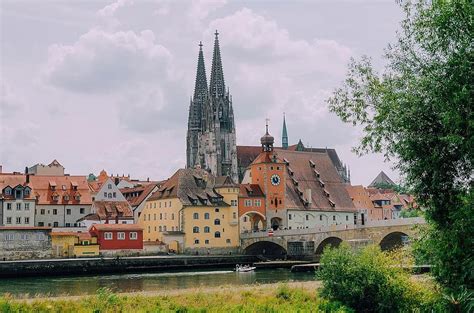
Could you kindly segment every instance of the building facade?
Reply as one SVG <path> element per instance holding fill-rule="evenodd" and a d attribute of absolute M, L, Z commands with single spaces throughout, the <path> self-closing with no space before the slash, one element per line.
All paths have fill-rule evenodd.
<path fill-rule="evenodd" d="M 315 152 L 280 149 L 273 149 L 274 139 L 268 132 L 268 125 L 267 132 L 261 139 L 261 152 L 248 167 L 244 183 L 259 186 L 265 198 L 264 205 L 265 219 L 261 219 L 266 228 L 281 229 L 291 229 L 314 228 L 336 225 L 349 225 L 357 222 L 357 212 L 345 187 L 346 183 L 339 174 L 328 154 Z M 244 207 L 239 209 L 242 214 L 241 219 L 246 215 L 250 218 L 259 218 L 258 215 L 245 209 L 245 202 Z M 257 228 L 254 223 L 253 231 Z"/>
<path fill-rule="evenodd" d="M 93 224 L 89 230 L 91 235 L 97 238 L 97 241 L 101 250 L 143 250 L 143 229 L 139 226 L 135 224 L 130 225 L 122 224 Z"/>
<path fill-rule="evenodd" d="M 208 170 L 215 176 L 230 176 L 234 181 L 238 181 L 236 138 L 234 116 L 232 102 L 232 97 L 225 85 L 219 42 L 217 30 L 216 30 L 210 81 L 209 88 L 207 85 L 207 81 L 203 53 L 201 43 L 200 45 L 194 95 L 190 101 L 189 112 L 187 138 L 187 168 L 194 168 L 199 167 Z"/>
<path fill-rule="evenodd" d="M 30 227 L 35 225 L 35 216 L 36 200 L 29 182 L 29 176 L 18 173 L 0 173 L 0 226 L 25 226 Z"/>
<path fill-rule="evenodd" d="M 4 226 L 0 228 L 0 260 L 36 259 L 49 258 L 52 256 L 52 246 L 50 233 L 52 228 L 44 227 L 27 227 L 23 226 L 19 227 L 12 227 Z"/>
<path fill-rule="evenodd" d="M 172 249 L 180 252 L 191 253 L 199 252 L 206 253 L 209 249 L 209 253 L 226 252 L 236 251 L 239 245 L 238 197 L 239 189 L 229 177 L 216 177 L 202 169 L 180 169 L 167 181 L 148 199 L 139 219 L 139 223 L 144 229 L 144 240 L 166 243 Z"/>
<path fill-rule="evenodd" d="M 92 199 L 86 176 L 41 176 L 31 175 L 30 181 L 36 200 L 35 225 L 47 227 L 77 227 L 79 219 L 91 213 Z"/>

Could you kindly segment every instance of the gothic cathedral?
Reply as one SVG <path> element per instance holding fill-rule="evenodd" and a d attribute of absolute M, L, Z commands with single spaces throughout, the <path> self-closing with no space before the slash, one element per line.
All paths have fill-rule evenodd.
<path fill-rule="evenodd" d="M 218 37 L 218 33 L 216 30 L 211 73 L 209 88 L 208 89 L 202 46 L 200 42 L 196 77 L 194 95 L 190 102 L 188 123 L 187 140 L 187 167 L 190 168 L 200 167 L 209 171 L 216 176 L 229 176 L 237 183 L 238 179 L 236 137 L 233 108 L 232 107 L 232 97 L 225 85 L 223 70 Z"/>

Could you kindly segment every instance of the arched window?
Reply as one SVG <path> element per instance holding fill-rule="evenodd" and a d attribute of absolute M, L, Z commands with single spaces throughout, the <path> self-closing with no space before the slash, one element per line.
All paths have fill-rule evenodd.
<path fill-rule="evenodd" d="M 112 193 L 108 193 L 108 198 L 112 198 Z"/>
<path fill-rule="evenodd" d="M 209 219 L 210 218 L 210 214 L 209 213 L 205 213 L 204 216 L 205 219 Z"/>
<path fill-rule="evenodd" d="M 220 225 L 220 220 L 219 219 L 215 219 L 214 221 L 214 225 Z"/>
<path fill-rule="evenodd" d="M 214 235 L 215 238 L 220 238 L 221 236 L 220 232 L 218 231 L 216 231 Z"/>
<path fill-rule="evenodd" d="M 193 215 L 193 219 L 199 219 L 199 214 L 198 213 L 194 213 Z"/>
<path fill-rule="evenodd" d="M 193 233 L 199 233 L 199 227 L 195 226 L 194 228 L 193 226 Z"/>
<path fill-rule="evenodd" d="M 210 227 L 206 226 L 204 228 L 204 233 L 209 233 L 210 231 Z"/>
<path fill-rule="evenodd" d="M 159 232 L 162 232 L 162 226 L 159 226 Z"/>

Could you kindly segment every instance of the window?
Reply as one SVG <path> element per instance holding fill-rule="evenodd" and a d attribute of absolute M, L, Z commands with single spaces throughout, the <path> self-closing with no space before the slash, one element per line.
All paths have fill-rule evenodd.
<path fill-rule="evenodd" d="M 71 215 L 71 209 L 66 209 L 66 213 L 67 215 Z"/>
<path fill-rule="evenodd" d="M 107 198 L 107 192 L 104 192 L 104 197 Z"/>
<path fill-rule="evenodd" d="M 309 219 L 309 215 L 306 215 L 306 219 L 308 222 Z"/>
<path fill-rule="evenodd" d="M 116 198 L 116 192 L 113 192 L 113 198 Z"/>
<path fill-rule="evenodd" d="M 321 214 L 320 216 L 320 221 L 324 220 L 323 219 L 323 216 Z"/>
<path fill-rule="evenodd" d="M 174 220 L 174 213 L 172 213 L 171 218 L 172 216 L 172 220 Z"/>
<path fill-rule="evenodd" d="M 215 208 L 215 212 L 219 212 L 219 208 Z"/>
<path fill-rule="evenodd" d="M 112 185 L 110 184 L 108 184 L 108 189 L 112 189 Z"/>
<path fill-rule="evenodd" d="M 206 226 L 204 228 L 204 233 L 210 233 L 210 227 Z"/>
<path fill-rule="evenodd" d="M 53 215 L 57 215 L 57 209 L 53 209 Z"/>
<path fill-rule="evenodd" d="M 214 235 L 215 238 L 220 238 L 221 236 L 220 232 L 218 231 L 216 231 Z"/>
<path fill-rule="evenodd" d="M 11 190 L 12 189 L 8 188 L 5 190 L 5 194 L 7 195 L 11 195 Z"/>
<path fill-rule="evenodd" d="M 254 204 L 255 206 L 260 207 L 261 205 L 261 200 L 260 199 L 256 199 L 255 201 L 254 199 Z"/>
<path fill-rule="evenodd" d="M 165 200 L 164 205 L 165 209 L 167 206 L 167 202 Z"/>
<path fill-rule="evenodd" d="M 41 209 L 40 212 L 41 215 L 44 215 L 45 213 L 45 209 Z"/>
<path fill-rule="evenodd" d="M 117 239 L 120 240 L 125 240 L 125 232 L 118 232 L 117 235 Z"/>
<path fill-rule="evenodd" d="M 169 207 L 171 207 L 171 201 L 169 201 Z"/>
<path fill-rule="evenodd" d="M 30 223 L 29 218 L 30 217 L 25 217 L 24 219 L 24 223 L 27 224 L 29 224 Z"/>
<path fill-rule="evenodd" d="M 147 217 L 146 219 L 147 215 L 146 214 L 142 215 L 144 216 L 144 221 L 147 221 Z"/>
<path fill-rule="evenodd" d="M 14 234 L 7 234 L 6 233 L 5 238 L 7 241 L 11 241 L 14 240 Z"/>
<path fill-rule="evenodd" d="M 209 244 L 209 240 L 206 239 L 205 242 L 205 244 Z"/>
<path fill-rule="evenodd" d="M 16 203 L 16 209 L 17 211 L 21 210 L 21 203 Z"/>
<path fill-rule="evenodd" d="M 231 243 L 231 240 L 230 239 L 226 239 L 226 243 L 229 244 Z"/>
<path fill-rule="evenodd" d="M 26 188 L 24 191 L 24 195 L 27 196 L 29 196 L 30 192 L 29 188 Z"/>
<path fill-rule="evenodd" d="M 156 203 L 157 202 L 153 203 L 153 208 L 156 208 Z M 151 203 L 150 206 L 151 208 Z"/>
<path fill-rule="evenodd" d="M 130 232 L 129 235 L 130 240 L 137 240 L 138 236 L 138 233 L 136 232 Z"/>
<path fill-rule="evenodd" d="M 292 215 L 290 213 L 288 216 L 289 221 L 290 220 L 292 220 Z"/>
<path fill-rule="evenodd" d="M 235 212 L 233 212 L 233 218 L 236 219 L 237 217 L 237 213 Z"/>
<path fill-rule="evenodd" d="M 165 224 L 163 227 L 163 231 L 167 232 L 165 231 L 167 231 L 167 227 Z"/>
<path fill-rule="evenodd" d="M 7 210 L 12 210 L 12 206 L 11 203 L 7 203 Z"/>
<path fill-rule="evenodd" d="M 70 223 L 65 223 L 67 224 L 64 226 L 69 227 L 71 226 Z"/>
<path fill-rule="evenodd" d="M 159 226 L 159 232 L 162 232 L 162 226 Z"/>
<path fill-rule="evenodd" d="M 193 213 L 193 219 L 199 219 L 199 214 L 197 213 Z"/>
<path fill-rule="evenodd" d="M 210 214 L 209 213 L 205 213 L 204 215 L 204 219 L 210 219 Z"/>
<path fill-rule="evenodd" d="M 252 204 L 252 200 L 248 199 L 246 199 L 244 203 L 244 204 L 246 207 L 250 207 Z"/>
<path fill-rule="evenodd" d="M 195 240 L 194 241 L 195 244 L 199 244 L 199 240 L 197 239 Z"/>
<path fill-rule="evenodd" d="M 107 240 L 112 240 L 113 238 L 113 233 L 111 232 L 105 232 L 104 235 L 104 239 Z"/>
<path fill-rule="evenodd" d="M 238 201 L 236 200 L 231 200 L 231 206 L 237 206 L 238 205 Z"/>
<path fill-rule="evenodd" d="M 193 233 L 199 233 L 199 227 L 195 226 L 194 228 L 193 226 Z"/>
<path fill-rule="evenodd" d="M 6 222 L 8 224 L 12 224 L 12 217 L 7 217 Z"/>
<path fill-rule="evenodd" d="M 16 224 L 21 224 L 21 217 L 16 217 Z"/>
<path fill-rule="evenodd" d="M 43 227 L 44 226 L 44 222 L 38 222 L 38 226 Z"/>
<path fill-rule="evenodd" d="M 334 214 L 333 218 L 333 221 L 336 221 L 336 216 Z"/>
<path fill-rule="evenodd" d="M 160 220 L 162 220 L 162 213 L 160 213 L 159 218 L 160 216 Z"/>
<path fill-rule="evenodd" d="M 53 225 L 53 227 L 58 227 L 59 225 L 59 223 L 58 222 L 54 222 Z"/>
<path fill-rule="evenodd" d="M 30 203 L 25 203 L 24 206 L 24 208 L 27 212 L 30 208 Z"/>
<path fill-rule="evenodd" d="M 349 219 L 349 216 L 347 214 L 346 216 L 346 221 L 350 220 Z"/>
<path fill-rule="evenodd" d="M 214 225 L 220 225 L 220 220 L 219 219 L 215 219 L 214 221 Z"/>
<path fill-rule="evenodd" d="M 112 198 L 112 193 L 108 193 L 108 198 L 112 199 L 110 198 Z"/>
<path fill-rule="evenodd" d="M 80 208 L 80 214 L 85 214 L 85 208 Z"/>
<path fill-rule="evenodd" d="M 243 222 L 247 222 L 247 216 L 244 216 L 243 218 Z"/>

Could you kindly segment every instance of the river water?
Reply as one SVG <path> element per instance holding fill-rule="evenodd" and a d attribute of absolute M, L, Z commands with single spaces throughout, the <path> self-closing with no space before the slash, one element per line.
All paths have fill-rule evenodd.
<path fill-rule="evenodd" d="M 237 273 L 230 269 L 220 269 L 215 271 L 203 270 L 160 273 L 150 273 L 107 275 L 61 277 L 43 277 L 0 279 L 0 295 L 7 293 L 17 296 L 57 296 L 68 295 L 72 296 L 94 294 L 99 288 L 106 287 L 111 289 L 115 292 L 155 291 L 203 287 L 214 287 L 224 285 L 245 285 L 314 280 L 314 273 L 291 273 L 289 269 L 259 269 L 253 272 L 245 273 Z"/>

